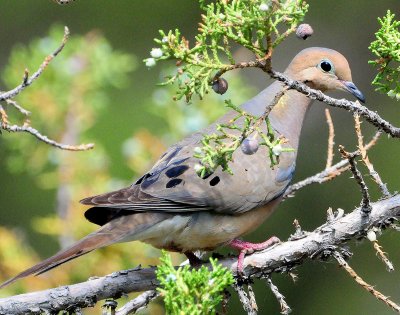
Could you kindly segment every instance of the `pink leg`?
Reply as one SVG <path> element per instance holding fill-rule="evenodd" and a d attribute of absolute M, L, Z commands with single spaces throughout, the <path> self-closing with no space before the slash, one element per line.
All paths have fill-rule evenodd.
<path fill-rule="evenodd" d="M 240 253 L 238 257 L 237 267 L 237 271 L 239 275 L 243 275 L 243 264 L 244 258 L 246 254 L 250 254 L 256 251 L 262 250 L 267 248 L 275 244 L 280 242 L 279 238 L 278 238 L 274 236 L 261 243 L 253 243 L 244 241 L 237 239 L 235 239 L 229 242 L 228 245 L 240 251 Z"/>

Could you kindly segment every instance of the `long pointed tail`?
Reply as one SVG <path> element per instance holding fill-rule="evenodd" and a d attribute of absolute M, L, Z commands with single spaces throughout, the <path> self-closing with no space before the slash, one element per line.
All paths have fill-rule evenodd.
<path fill-rule="evenodd" d="M 129 215 L 123 214 L 118 217 L 112 216 L 107 219 L 108 223 L 104 224 L 99 230 L 85 237 L 70 247 L 57 253 L 53 256 L 22 272 L 16 276 L 8 280 L 0 285 L 0 289 L 10 284 L 19 279 L 33 274 L 37 275 L 43 273 L 71 260 L 88 253 L 96 249 L 122 241 L 133 240 L 140 240 L 140 233 L 173 215 L 170 214 L 150 213 L 134 213 Z M 101 215 L 101 208 L 96 209 Z M 105 218 L 103 215 L 101 223 Z M 105 214 L 109 214 L 108 210 Z"/>
<path fill-rule="evenodd" d="M 100 230 L 89 235 L 85 237 L 67 249 L 63 250 L 28 269 L 24 271 L 12 278 L 8 280 L 0 285 L 0 289 L 10 284 L 19 279 L 26 277 L 30 275 L 38 275 L 50 270 L 60 265 L 78 257 L 88 253 L 98 248 L 106 246 L 119 241 L 123 236 L 119 233 L 102 233 L 102 228 Z"/>

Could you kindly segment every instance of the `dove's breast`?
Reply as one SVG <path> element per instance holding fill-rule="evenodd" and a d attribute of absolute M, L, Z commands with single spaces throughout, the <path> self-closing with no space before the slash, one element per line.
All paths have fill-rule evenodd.
<path fill-rule="evenodd" d="M 135 237 L 138 240 L 148 243 L 157 248 L 180 252 L 191 252 L 197 250 L 212 250 L 256 229 L 273 211 L 279 203 L 281 198 L 278 198 L 266 205 L 239 215 L 227 215 L 204 211 L 205 212 L 197 212 L 185 215 L 173 215 L 143 232 Z"/>

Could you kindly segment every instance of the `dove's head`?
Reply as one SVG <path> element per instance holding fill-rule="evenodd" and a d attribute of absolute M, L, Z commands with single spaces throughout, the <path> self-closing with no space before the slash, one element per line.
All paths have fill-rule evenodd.
<path fill-rule="evenodd" d="M 351 72 L 349 65 L 345 57 L 337 51 L 330 49 L 318 47 L 312 47 L 303 50 L 296 55 L 288 67 L 285 72 L 293 79 L 304 82 L 311 87 L 323 91 L 342 90 L 350 93 L 362 102 L 365 102 L 365 97 L 352 81 Z"/>

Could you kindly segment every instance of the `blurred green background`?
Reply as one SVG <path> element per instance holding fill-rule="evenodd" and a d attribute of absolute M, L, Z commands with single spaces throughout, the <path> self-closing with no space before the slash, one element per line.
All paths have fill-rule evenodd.
<path fill-rule="evenodd" d="M 85 223 L 83 216 L 84 207 L 78 206 L 78 200 L 93 193 L 99 193 L 128 184 L 155 161 L 165 147 L 207 123 L 206 111 L 216 115 L 224 110 L 221 99 L 213 95 L 189 107 L 169 102 L 168 89 L 162 90 L 155 84 L 161 81 L 161 66 L 148 70 L 140 61 L 148 56 L 159 29 L 169 30 L 178 27 L 187 38 L 193 39 L 200 13 L 196 0 L 143 1 L 127 0 L 78 0 L 68 5 L 61 6 L 50 0 L 2 0 L 0 4 L 0 62 L 2 90 L 8 89 L 19 82 L 26 66 L 33 72 L 45 56 L 57 46 L 58 42 L 38 42 L 43 49 L 34 54 L 27 51 L 10 59 L 11 52 L 19 45 L 27 46 L 34 39 L 45 39 L 54 25 L 67 25 L 71 30 L 70 55 L 62 53 L 56 61 L 77 54 L 78 61 L 85 60 L 86 64 L 76 73 L 66 71 L 64 78 L 55 62 L 34 85 L 25 91 L 17 101 L 32 111 L 31 122 L 51 138 L 97 143 L 94 151 L 68 154 L 58 153 L 27 134 L 0 134 L 0 224 L 12 230 L 18 241 L 22 241 L 43 258 L 53 254 L 61 245 L 94 229 L 92 225 Z M 346 56 L 352 68 L 354 84 L 367 96 L 367 106 L 398 126 L 400 122 L 398 103 L 375 92 L 370 85 L 375 72 L 366 62 L 373 57 L 367 48 L 378 28 L 377 17 L 385 15 L 387 8 L 400 15 L 399 0 L 383 1 L 361 0 L 347 1 L 310 0 L 310 9 L 305 21 L 314 27 L 314 35 L 306 42 L 291 36 L 275 52 L 273 62 L 274 69 L 282 70 L 299 50 L 311 46 L 321 46 L 336 49 Z M 296 270 L 299 277 L 295 284 L 287 275 L 274 275 L 273 280 L 287 299 L 295 314 L 392 314 L 390 310 L 361 288 L 332 261 L 326 263 L 308 262 Z M 304 230 L 312 230 L 325 221 L 327 207 L 350 210 L 359 204 L 360 198 L 357 185 L 346 174 L 329 183 L 307 187 L 282 204 L 277 212 L 246 240 L 261 241 L 272 235 L 285 239 L 294 231 L 292 223 L 296 217 Z M 140 263 L 157 263 L 158 252 L 136 243 L 115 246 L 101 252 L 95 275 L 92 267 L 95 261 L 86 260 L 86 274 L 80 275 L 83 257 L 67 265 L 77 275 L 71 278 L 60 277 L 61 271 L 55 271 L 44 277 L 44 285 L 21 286 L 8 294 L 45 287 L 52 277 L 60 276 L 52 284 L 66 284 L 92 276 L 105 274 Z M 327 133 L 323 104 L 315 103 L 306 120 L 302 135 L 295 181 L 316 173 L 325 166 Z M 376 256 L 369 241 L 349 244 L 355 255 L 349 262 L 365 280 L 396 301 L 400 301 L 399 272 L 389 274 Z M 370 153 L 370 158 L 392 192 L 400 188 L 399 153 L 398 141 L 384 137 Z M 271 82 L 258 70 L 247 70 L 233 77 L 231 88 L 244 99 L 256 93 Z M 351 114 L 333 108 L 331 112 L 336 128 L 336 143 L 345 145 L 349 149 L 356 147 Z M 278 314 L 279 306 L 264 282 L 256 281 L 256 293 L 260 314 Z M 400 266 L 400 257 L 396 246 L 400 236 L 393 231 L 386 231 L 379 241 L 396 266 Z M 71 137 L 67 127 L 59 129 L 55 125 L 64 125 L 66 115 L 79 115 L 77 122 L 82 134 Z M 230 303 L 230 314 L 240 314 L 241 307 L 234 296 Z M 18 254 L 26 255 L 26 251 L 12 255 L 0 253 L 1 260 L 20 261 Z M 66 190 L 69 197 L 66 213 L 61 210 L 59 202 Z M 25 268 L 16 263 L 15 270 L 0 269 L 4 278 Z M 92 45 L 103 45 L 103 55 L 89 51 Z M 138 248 L 144 248 L 151 260 L 141 261 Z M 17 122 L 21 115 L 10 109 L 10 121 Z M 120 253 L 124 258 L 117 264 L 107 264 L 106 259 L 115 260 Z M 55 219 L 56 210 L 66 217 L 64 223 Z M 373 129 L 364 122 L 365 135 L 373 135 Z M 85 46 L 76 39 L 83 35 L 90 42 Z M 9 252 L 13 250 L 0 240 L 0 249 Z M 374 198 L 380 197 L 373 184 L 369 182 Z M 86 78 L 85 71 L 97 71 L 93 78 Z M 162 313 L 161 308 L 153 307 L 147 313 Z M 62 109 L 58 108 L 56 114 L 51 111 L 66 99 Z M 253 88 L 246 91 L 240 82 Z M 74 102 L 75 91 L 81 93 Z M 100 70 L 104 59 L 105 73 Z M 45 91 L 49 83 L 53 90 Z M 103 36 L 110 46 L 103 44 Z M 119 53 L 110 54 L 111 48 Z M 336 93 L 337 97 L 349 96 Z M 11 61 L 14 67 L 8 70 Z"/>

